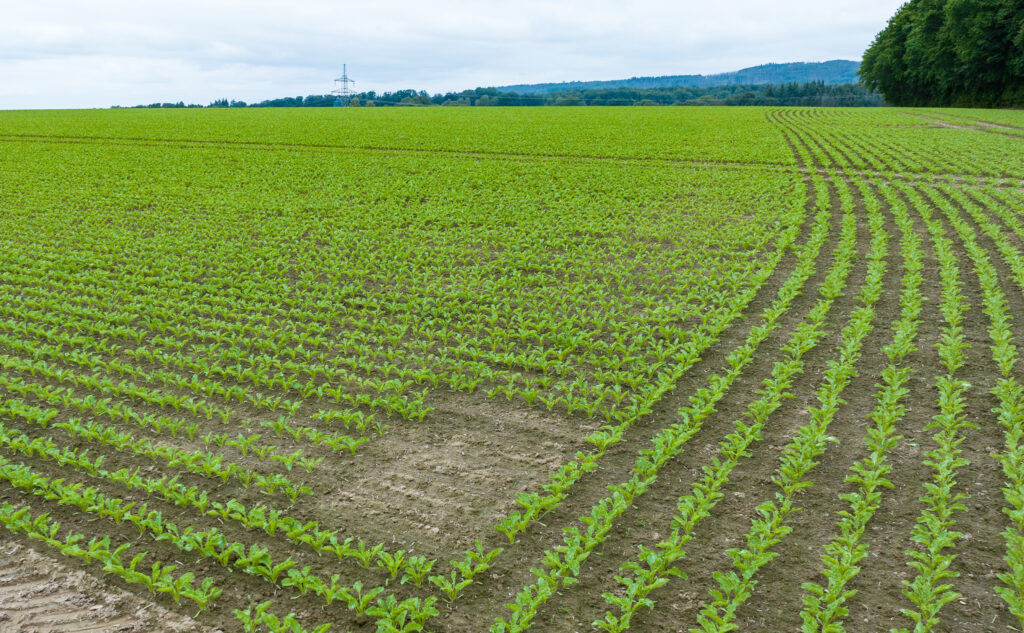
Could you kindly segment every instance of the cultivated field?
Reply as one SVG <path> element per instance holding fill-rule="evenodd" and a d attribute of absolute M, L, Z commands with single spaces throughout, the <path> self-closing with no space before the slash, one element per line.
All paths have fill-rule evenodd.
<path fill-rule="evenodd" d="M 959 110 L 696 108 L 413 108 L 407 109 L 139 110 L 0 113 L 0 520 L 0 631 L 210 631 L 502 633 L 516 631 L 1004 631 L 1024 628 L 1024 329 L 1024 113 Z"/>

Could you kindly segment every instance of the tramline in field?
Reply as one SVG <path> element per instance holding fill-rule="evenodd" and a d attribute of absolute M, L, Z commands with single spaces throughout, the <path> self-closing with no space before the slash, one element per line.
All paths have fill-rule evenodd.
<path fill-rule="evenodd" d="M 122 590 L 181 615 L 199 630 L 403 632 L 845 630 L 982 631 L 1024 627 L 1024 364 L 1018 362 L 1024 299 L 1024 116 L 971 110 L 762 108 L 450 109 L 8 111 L 0 119 L 0 487 L 2 539 L 96 578 L 95 600 Z M 0 577 L 0 615 L 30 626 L 34 615 Z"/>

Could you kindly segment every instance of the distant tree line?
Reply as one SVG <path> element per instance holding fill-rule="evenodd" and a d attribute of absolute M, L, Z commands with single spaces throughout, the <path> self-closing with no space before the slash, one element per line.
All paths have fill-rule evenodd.
<path fill-rule="evenodd" d="M 442 105 L 560 106 L 565 105 L 609 106 L 652 105 L 708 105 L 817 106 L 885 106 L 882 97 L 857 84 L 830 85 L 818 81 L 806 83 L 739 85 L 726 85 L 711 87 L 679 86 L 639 89 L 624 87 L 604 89 L 574 90 L 537 95 L 520 95 L 500 92 L 494 89 L 479 89 L 434 98 L 433 102 Z"/>
<path fill-rule="evenodd" d="M 868 87 L 881 93 L 892 104 L 905 106 L 1024 107 L 1024 3 L 1020 0 L 910 0 L 891 18 L 864 55 L 859 75 Z"/>
<path fill-rule="evenodd" d="M 607 89 L 573 90 L 537 95 L 521 95 L 492 88 L 485 88 L 431 95 L 424 91 L 406 90 L 379 93 L 372 91 L 359 93 L 346 102 L 339 103 L 335 95 L 314 95 L 278 98 L 250 104 L 243 101 L 217 100 L 204 107 L 331 107 L 339 104 L 354 107 L 393 106 L 619 106 L 646 105 L 730 105 L 795 106 L 882 106 L 886 104 L 881 95 L 858 84 L 828 85 L 822 81 L 797 84 L 726 85 L 713 87 L 678 86 L 641 89 L 623 87 Z M 202 106 L 177 102 L 134 106 L 138 108 L 189 108 Z"/>

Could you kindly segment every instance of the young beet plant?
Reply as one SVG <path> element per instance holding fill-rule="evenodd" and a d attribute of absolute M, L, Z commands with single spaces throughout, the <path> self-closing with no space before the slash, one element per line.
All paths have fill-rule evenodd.
<path fill-rule="evenodd" d="M 189 573 L 177 577 L 173 575 L 174 566 L 166 566 L 158 562 L 154 563 L 148 574 L 137 569 L 146 553 L 137 554 L 127 566 L 123 564 L 122 555 L 130 548 L 127 543 L 111 549 L 110 537 L 94 538 L 83 548 L 78 544 L 85 540 L 83 535 L 69 532 L 63 540 L 55 538 L 61 525 L 50 520 L 46 514 L 32 518 L 27 507 L 17 508 L 6 502 L 0 508 L 0 523 L 10 531 L 23 534 L 57 549 L 64 554 L 86 562 L 100 562 L 104 572 L 114 574 L 129 583 L 143 584 L 153 593 L 168 593 L 177 601 L 184 597 L 194 601 L 202 612 L 221 594 L 221 589 L 215 586 L 211 578 L 207 578 L 197 587 L 193 585 L 194 575 Z"/>

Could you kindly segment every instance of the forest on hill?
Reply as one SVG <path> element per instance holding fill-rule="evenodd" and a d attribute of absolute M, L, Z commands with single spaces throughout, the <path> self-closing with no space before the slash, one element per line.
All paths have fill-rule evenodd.
<path fill-rule="evenodd" d="M 495 87 L 499 92 L 513 92 L 521 95 L 554 93 L 572 90 L 595 90 L 617 88 L 647 89 L 673 87 L 696 87 L 709 88 L 732 85 L 791 84 L 819 82 L 831 85 L 856 83 L 859 62 L 847 60 L 831 60 L 823 62 L 770 63 L 730 72 L 705 75 L 679 75 L 644 77 L 633 77 L 628 79 L 593 81 L 573 81 L 565 82 L 509 85 Z"/>

